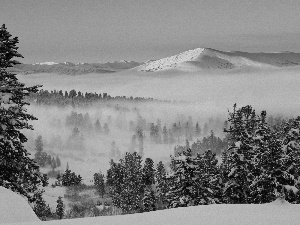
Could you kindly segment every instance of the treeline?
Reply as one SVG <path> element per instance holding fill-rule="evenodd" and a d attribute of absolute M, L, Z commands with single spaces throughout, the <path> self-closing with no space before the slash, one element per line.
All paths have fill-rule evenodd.
<path fill-rule="evenodd" d="M 265 110 L 258 116 L 250 105 L 238 109 L 234 106 L 234 111 L 229 114 L 228 126 L 225 130 L 228 140 L 228 148 L 222 152 L 222 158 L 220 162 L 215 154 L 210 150 L 194 155 L 192 149 L 188 147 L 176 155 L 172 156 L 170 165 L 164 165 L 161 161 L 155 168 L 152 159 L 148 158 L 143 162 L 142 158 L 136 152 L 127 154 L 117 162 L 111 161 L 110 168 L 107 172 L 107 178 L 106 183 L 109 187 L 113 205 L 121 209 L 125 213 L 141 212 L 167 208 L 185 207 L 195 205 L 222 204 L 260 204 L 270 202 L 283 197 L 291 203 L 300 203 L 300 193 L 296 190 L 300 188 L 299 178 L 300 162 L 300 117 L 286 121 L 284 119 L 280 124 L 271 126 L 267 122 Z"/>
<path fill-rule="evenodd" d="M 31 93 L 27 98 L 32 104 L 43 105 L 51 105 L 61 107 L 71 106 L 74 107 L 84 107 L 91 106 L 98 102 L 108 102 L 116 100 L 118 101 L 131 102 L 173 102 L 171 101 L 154 99 L 152 98 L 135 97 L 117 96 L 113 97 L 105 93 L 87 92 L 83 93 L 83 92 L 72 89 L 71 91 L 53 90 L 50 91 L 41 89 L 36 93 Z"/>
<path fill-rule="evenodd" d="M 147 120 L 140 114 L 138 109 L 134 108 L 132 112 L 128 108 L 128 111 L 117 111 L 113 116 L 109 115 L 105 118 L 100 114 L 96 115 L 92 117 L 88 112 L 84 113 L 79 113 L 73 110 L 62 120 L 55 118 L 49 122 L 51 127 L 57 129 L 57 132 L 48 139 L 50 140 L 46 142 L 49 149 L 57 149 L 61 151 L 67 149 L 79 151 L 86 149 L 86 144 L 92 139 L 97 138 L 101 139 L 116 133 L 115 130 L 122 130 L 132 134 L 131 138 L 129 138 L 127 144 L 122 143 L 118 143 L 118 137 L 112 137 L 110 152 L 108 156 L 112 159 L 119 159 L 125 156 L 120 154 L 127 151 L 132 153 L 137 152 L 143 157 L 144 148 L 145 144 L 158 145 L 171 145 L 182 144 L 187 140 L 190 142 L 193 153 L 202 152 L 209 149 L 218 154 L 227 146 L 227 139 L 223 138 L 217 137 L 212 129 L 217 130 L 219 134 L 224 126 L 224 122 L 211 118 L 201 126 L 198 122 L 194 123 L 191 116 L 186 117 L 181 115 L 176 118 L 177 122 L 162 125 L 161 119 L 157 119 L 156 123 Z M 175 150 L 181 153 L 185 146 L 177 145 Z M 69 135 L 61 135 L 62 128 L 67 128 Z M 137 119 L 128 120 L 128 115 L 131 112 Z M 119 150 L 121 145 L 123 149 Z"/>

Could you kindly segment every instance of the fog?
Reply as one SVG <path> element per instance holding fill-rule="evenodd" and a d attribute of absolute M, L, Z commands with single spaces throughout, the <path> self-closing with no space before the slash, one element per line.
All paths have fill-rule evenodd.
<path fill-rule="evenodd" d="M 42 89 L 49 90 L 58 90 L 69 91 L 73 89 L 83 92 L 107 93 L 112 96 L 152 97 L 156 99 L 177 101 L 176 103 L 164 102 L 134 103 L 119 102 L 115 101 L 109 107 L 103 103 L 86 108 L 77 108 L 67 107 L 62 109 L 54 106 L 49 107 L 32 105 L 27 110 L 39 119 L 33 122 L 34 130 L 25 132 L 28 137 L 27 149 L 34 154 L 34 141 L 38 135 L 42 135 L 44 144 L 44 150 L 53 156 L 58 155 L 62 161 L 62 165 L 59 169 L 63 171 L 68 161 L 70 169 L 81 174 L 87 183 L 92 179 L 92 175 L 100 170 L 105 173 L 109 166 L 111 145 L 113 140 L 122 154 L 130 149 L 132 137 L 136 132 L 130 128 L 130 121 L 136 126 L 140 118 L 145 120 L 146 124 L 143 130 L 145 134 L 144 141 L 144 157 L 151 157 L 156 163 L 160 160 L 167 162 L 176 145 L 185 145 L 185 140 L 184 136 L 172 144 L 155 144 L 150 141 L 149 134 L 149 123 L 156 123 L 160 118 L 162 128 L 165 124 L 170 129 L 174 123 L 180 122 L 183 126 L 189 121 L 194 127 L 197 121 L 203 130 L 205 122 L 209 130 L 213 130 L 217 136 L 223 137 L 222 126 L 228 115 L 228 110 L 232 110 L 233 103 L 237 103 L 238 107 L 250 104 L 257 111 L 266 110 L 269 115 L 280 115 L 284 117 L 299 116 L 300 108 L 299 100 L 300 94 L 300 68 L 294 68 L 288 68 L 248 71 L 234 70 L 229 72 L 223 71 L 182 72 L 174 71 L 151 73 L 139 72 L 132 70 L 111 74 L 91 74 L 74 76 L 51 74 L 40 74 L 18 75 L 18 79 L 27 86 L 39 84 L 43 85 Z M 78 128 L 84 139 L 84 149 L 67 148 L 67 141 L 72 134 L 73 126 L 66 126 L 66 118 L 72 111 L 82 115 L 89 114 L 90 122 L 93 126 L 98 118 L 102 126 L 107 123 L 111 132 L 107 135 L 97 134 L 85 128 Z M 195 136 L 191 142 L 197 141 Z M 201 138 L 208 134 L 203 133 Z M 58 139 L 62 142 L 59 146 Z"/>

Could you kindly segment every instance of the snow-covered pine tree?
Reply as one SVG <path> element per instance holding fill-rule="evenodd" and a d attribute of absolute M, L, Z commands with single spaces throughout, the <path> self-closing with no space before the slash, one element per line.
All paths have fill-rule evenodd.
<path fill-rule="evenodd" d="M 195 176 L 196 166 L 193 158 L 191 154 L 191 149 L 188 149 L 181 154 L 176 157 L 171 157 L 171 169 L 172 169 L 171 173 L 167 175 L 168 191 L 167 191 L 165 199 L 168 205 L 166 206 L 169 208 L 185 207 L 187 206 L 194 205 L 194 199 L 196 191 L 195 181 Z"/>
<path fill-rule="evenodd" d="M 45 221 L 48 216 L 49 218 L 52 214 L 51 210 L 48 204 L 47 206 L 46 203 L 42 196 L 42 192 L 43 194 L 42 190 L 41 192 L 36 193 L 35 198 L 36 196 L 36 200 L 33 207 L 33 210 L 38 217 L 43 221 Z"/>
<path fill-rule="evenodd" d="M 24 129 L 34 129 L 28 122 L 30 120 L 35 120 L 38 119 L 31 115 L 26 113 L 24 106 L 30 104 L 25 101 L 25 97 L 32 93 L 36 93 L 39 86 L 27 87 L 18 81 L 15 74 L 8 72 L 7 68 L 20 63 L 13 59 L 15 57 L 24 57 L 17 52 L 17 45 L 19 42 L 17 37 L 12 38 L 4 24 L 0 28 L 0 186 L 3 186 L 21 194 L 27 197 L 29 201 L 34 201 L 34 193 L 38 191 L 38 187 L 45 184 L 44 178 L 39 171 L 39 167 L 29 156 L 29 154 L 23 145 L 27 140 L 26 136 L 20 131 Z"/>
<path fill-rule="evenodd" d="M 59 196 L 57 201 L 56 212 L 56 213 L 60 220 L 61 219 L 62 219 L 65 213 L 64 210 L 64 206 L 63 201 L 61 196 Z"/>
<path fill-rule="evenodd" d="M 163 208 L 165 201 L 165 196 L 167 192 L 168 188 L 166 180 L 166 171 L 163 163 L 160 161 L 157 166 L 155 173 L 156 189 L 158 203 L 158 207 Z"/>
<path fill-rule="evenodd" d="M 120 208 L 125 212 L 129 213 L 132 212 L 136 212 L 141 210 L 141 199 L 144 189 L 143 179 L 142 174 L 142 162 L 141 157 L 135 152 L 133 153 L 126 153 L 124 159 L 121 159 L 120 162 L 123 174 L 123 182 L 121 182 L 120 204 Z"/>
<path fill-rule="evenodd" d="M 107 172 L 107 179 L 106 183 L 110 188 L 109 193 L 110 191 L 110 195 L 112 198 L 112 204 L 117 207 L 120 208 L 120 198 L 121 188 L 121 184 L 123 181 L 123 174 L 122 169 L 120 163 L 116 163 L 112 160 L 111 159 L 110 166 L 110 167 Z"/>
<path fill-rule="evenodd" d="M 145 191 L 144 196 L 142 200 L 143 207 L 143 211 L 146 212 L 155 211 L 156 209 L 156 199 L 154 193 L 154 192 L 151 187 L 152 186 L 149 186 L 145 188 Z"/>
<path fill-rule="evenodd" d="M 223 187 L 220 170 L 218 165 L 218 161 L 215 154 L 211 150 L 207 150 L 202 154 L 197 154 L 197 157 L 195 158 L 195 162 L 197 165 L 197 169 L 195 179 L 197 192 L 195 198 L 195 205 L 204 205 L 220 203 L 222 202 L 222 193 Z"/>
<path fill-rule="evenodd" d="M 144 166 L 142 170 L 143 182 L 143 183 L 147 186 L 151 185 L 150 186 L 155 183 L 154 177 L 155 173 L 154 164 L 153 160 L 150 158 L 146 158 L 144 164 Z"/>
<path fill-rule="evenodd" d="M 230 118 L 228 120 L 230 127 L 225 132 L 229 133 L 229 147 L 226 151 L 226 162 L 222 162 L 226 165 L 222 167 L 227 170 L 223 172 L 225 180 L 224 196 L 227 203 L 238 203 L 240 204 L 249 202 L 250 194 L 250 186 L 254 177 L 253 171 L 255 166 L 253 160 L 255 155 L 254 142 L 253 138 L 258 121 L 257 115 L 250 105 L 237 109 L 235 104 L 233 113 L 229 113 Z"/>

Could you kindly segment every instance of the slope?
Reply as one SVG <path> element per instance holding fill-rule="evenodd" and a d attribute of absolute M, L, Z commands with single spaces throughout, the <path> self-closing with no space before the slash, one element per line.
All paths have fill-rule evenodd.
<path fill-rule="evenodd" d="M 36 225 L 45 223 L 49 224 L 68 225 L 75 224 L 79 225 L 84 224 L 93 224 L 136 225 L 170 224 L 174 225 L 191 224 L 207 224 L 216 225 L 220 224 L 224 225 L 231 224 L 229 225 L 266 224 L 278 225 L 285 224 L 299 224 L 300 222 L 299 205 L 293 205 L 283 200 L 277 200 L 271 203 L 259 205 L 219 205 L 197 206 L 165 210 L 152 212 L 118 216 L 97 217 L 76 219 L 48 221 L 49 222 L 41 222 L 34 214 L 27 202 L 20 196 L 3 187 L 0 187 L 0 223 L 13 224 L 29 224 Z"/>
<path fill-rule="evenodd" d="M 237 52 L 227 52 L 216 50 L 209 48 L 198 48 L 183 52 L 177 55 L 172 56 L 157 60 L 149 61 L 140 66 L 134 69 L 140 71 L 153 72 L 172 69 L 184 71 L 196 71 L 205 69 L 209 69 L 228 70 L 238 68 L 246 68 L 250 67 L 255 68 L 265 68 L 280 67 L 295 66 L 300 65 L 300 53 L 287 52 L 281 53 L 259 53 Z"/>
<path fill-rule="evenodd" d="M 31 208 L 26 200 L 19 195 L 5 188 L 0 186 L 0 224 L 3 223 L 25 222 L 33 222 L 40 221 Z"/>

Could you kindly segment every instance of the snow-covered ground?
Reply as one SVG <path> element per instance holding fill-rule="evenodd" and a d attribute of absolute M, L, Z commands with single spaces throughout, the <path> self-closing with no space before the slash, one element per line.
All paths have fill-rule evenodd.
<path fill-rule="evenodd" d="M 185 208 L 170 209 L 161 211 L 118 216 L 108 216 L 74 219 L 57 220 L 44 222 L 38 220 L 30 207 L 22 197 L 0 186 L 0 223 L 20 225 L 24 224 L 38 225 L 38 224 L 79 225 L 94 225 L 92 224 L 111 225 L 153 225 L 157 224 L 162 225 L 170 224 L 175 225 L 194 225 L 198 224 L 213 225 L 268 225 L 283 225 L 281 224 L 291 225 L 300 223 L 300 206 L 291 204 L 285 201 L 277 200 L 269 204 L 255 205 L 256 204 L 248 205 L 219 205 L 197 206 Z"/>
<path fill-rule="evenodd" d="M 0 224 L 4 223 L 23 222 L 29 222 L 31 223 L 36 221 L 40 221 L 33 211 L 32 209 L 26 200 L 26 199 L 15 193 L 5 188 L 0 186 Z"/>

